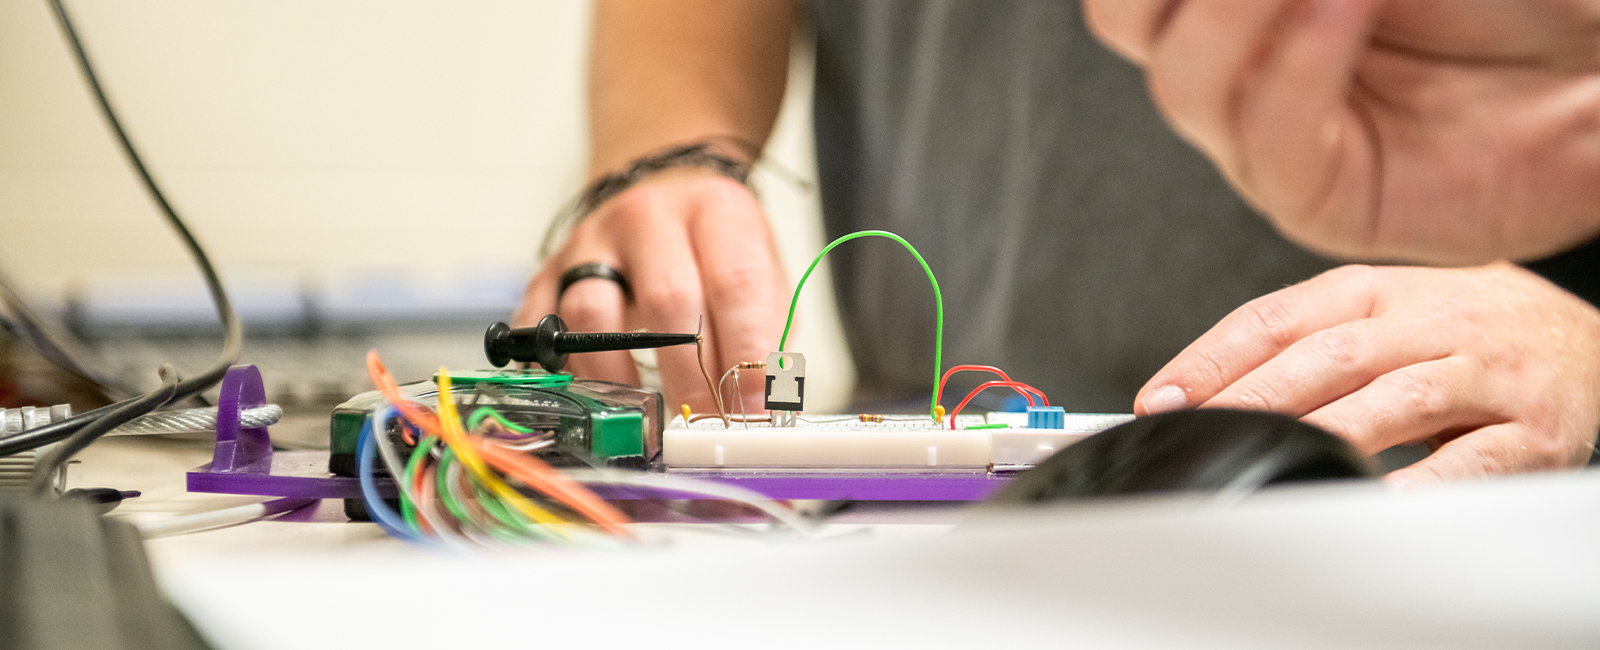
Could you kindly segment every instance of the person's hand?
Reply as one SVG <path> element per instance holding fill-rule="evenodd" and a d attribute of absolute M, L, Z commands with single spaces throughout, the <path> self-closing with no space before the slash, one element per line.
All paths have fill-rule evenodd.
<path fill-rule="evenodd" d="M 1086 0 L 1087 19 L 1101 40 L 1146 69 L 1152 96 L 1179 133 L 1209 156 L 1234 186 L 1287 236 L 1314 249 L 1342 256 L 1462 264 L 1537 257 L 1555 253 L 1600 233 L 1600 29 L 1600 2 L 1585 0 L 1484 1 L 1472 0 Z"/>
<path fill-rule="evenodd" d="M 1287 413 L 1340 435 L 1368 455 L 1395 445 L 1427 441 L 1435 451 L 1420 462 L 1389 474 L 1388 482 L 1399 485 L 1578 465 L 1589 457 L 1600 428 L 1600 311 L 1525 269 L 1504 262 L 1462 269 L 1348 266 L 1255 300 L 1233 312 L 1159 371 L 1139 392 L 1135 410 L 1140 415 L 1194 406 L 1243 408 Z"/>
<path fill-rule="evenodd" d="M 549 257 L 532 280 L 513 324 L 531 327 L 545 314 L 558 313 L 573 331 L 624 331 L 695 332 L 704 316 L 705 363 L 714 384 L 727 368 L 742 361 L 762 361 L 776 348 L 787 305 L 782 288 L 783 278 L 770 229 L 755 196 L 740 183 L 706 170 L 680 169 L 656 173 L 602 204 L 576 226 L 563 246 Z M 698 413 L 717 412 L 691 346 L 676 346 L 656 351 L 668 413 L 685 403 Z M 640 379 L 629 352 L 573 354 L 567 367 L 578 376 L 637 385 Z M 599 278 L 577 281 L 558 299 L 559 278 L 566 269 L 589 262 L 601 262 L 619 270 L 631 286 L 632 300 L 627 300 L 617 284 Z M 762 382 L 744 381 L 744 403 L 752 410 L 761 409 Z M 725 399 L 738 403 L 730 384 Z"/>

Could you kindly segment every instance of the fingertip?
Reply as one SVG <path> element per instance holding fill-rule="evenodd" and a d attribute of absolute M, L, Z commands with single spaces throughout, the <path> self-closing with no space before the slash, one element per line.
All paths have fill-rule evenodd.
<path fill-rule="evenodd" d="M 1413 488 L 1415 484 L 1411 476 L 1405 473 L 1404 470 L 1397 470 L 1385 475 L 1382 479 L 1383 485 L 1389 490 L 1393 492 L 1403 492 Z"/>
<path fill-rule="evenodd" d="M 1406 467 L 1389 472 L 1381 479 L 1385 487 L 1392 492 L 1405 492 L 1443 483 L 1446 479 L 1435 466 L 1440 460 L 1431 456 Z"/>
<path fill-rule="evenodd" d="M 530 279 L 525 289 L 522 301 L 513 314 L 512 323 L 513 327 L 530 326 L 536 324 L 538 320 L 547 314 L 555 313 L 556 309 L 554 291 L 554 283 L 551 279 L 549 267 L 550 262 Z"/>
<path fill-rule="evenodd" d="M 522 327 L 534 325 L 540 317 L 541 310 L 533 306 L 530 301 L 525 300 L 522 304 L 520 304 L 512 316 L 511 327 Z"/>
<path fill-rule="evenodd" d="M 1427 471 L 1420 471 L 1413 466 L 1390 472 L 1381 479 L 1383 484 L 1389 491 L 1398 493 L 1410 491 L 1438 484 L 1442 482 L 1441 478 L 1435 472 Z"/>
<path fill-rule="evenodd" d="M 1170 384 L 1165 384 L 1145 393 L 1139 398 L 1135 413 L 1142 410 L 1144 415 L 1156 414 L 1180 410 L 1189 407 L 1189 395 L 1182 387 Z"/>

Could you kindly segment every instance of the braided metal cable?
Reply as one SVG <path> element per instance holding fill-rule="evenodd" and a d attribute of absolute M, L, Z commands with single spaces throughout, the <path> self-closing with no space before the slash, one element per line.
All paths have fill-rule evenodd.
<path fill-rule="evenodd" d="M 215 432 L 217 423 L 217 413 L 215 408 L 192 408 L 156 412 L 145 415 L 111 431 L 109 435 L 141 435 L 206 433 Z M 282 417 L 282 408 L 274 403 L 259 407 L 240 410 L 241 428 L 257 428 L 277 423 Z"/>
<path fill-rule="evenodd" d="M 113 430 L 109 435 L 144 435 L 210 433 L 216 430 L 217 416 L 215 408 L 194 408 L 161 411 L 145 415 Z M 58 421 L 70 415 L 70 410 L 64 404 L 49 408 L 22 407 L 0 410 L 0 437 Z M 278 422 L 282 416 L 282 408 L 274 403 L 259 407 L 243 409 L 240 413 L 242 428 L 264 427 Z"/>

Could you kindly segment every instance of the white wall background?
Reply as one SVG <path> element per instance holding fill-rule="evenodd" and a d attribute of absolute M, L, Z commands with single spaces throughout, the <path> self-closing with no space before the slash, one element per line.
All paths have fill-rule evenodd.
<path fill-rule="evenodd" d="M 589 16 L 589 3 L 560 0 L 68 0 L 106 89 L 148 163 L 228 278 L 284 275 L 313 279 L 351 273 L 441 274 L 486 267 L 531 271 L 543 225 L 581 184 L 584 161 L 583 73 Z M 0 264 L 31 293 L 49 302 L 77 283 L 199 281 L 105 131 L 44 0 L 0 0 Z M 802 305 L 800 350 L 809 354 L 817 407 L 837 408 L 849 393 L 853 374 L 839 337 L 827 276 L 813 278 Z M 793 279 L 822 245 L 815 198 L 771 178 L 759 179 Z M 809 58 L 798 47 L 790 97 L 768 154 L 809 177 L 814 169 L 809 136 Z"/>

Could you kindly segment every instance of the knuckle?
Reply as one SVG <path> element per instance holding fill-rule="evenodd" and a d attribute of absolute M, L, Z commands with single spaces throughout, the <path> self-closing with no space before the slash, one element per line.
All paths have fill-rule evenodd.
<path fill-rule="evenodd" d="M 1191 351 L 1192 356 L 1188 363 L 1182 365 L 1178 382 L 1200 387 L 1208 386 L 1219 389 L 1227 384 L 1231 378 L 1228 373 L 1226 361 L 1229 357 L 1227 350 L 1208 348 L 1199 348 Z"/>
<path fill-rule="evenodd" d="M 658 279 L 650 284 L 636 288 L 638 307 L 646 313 L 654 314 L 669 321 L 676 322 L 686 317 L 697 315 L 697 306 L 701 298 L 699 288 L 694 283 L 669 277 Z"/>
<path fill-rule="evenodd" d="M 680 190 L 672 186 L 655 183 L 640 183 L 609 199 L 579 225 L 579 230 L 620 228 L 630 230 L 681 211 L 683 200 Z"/>
<path fill-rule="evenodd" d="M 1280 410 L 1282 406 L 1280 391 L 1263 384 L 1251 384 L 1235 387 L 1231 401 L 1235 407 L 1253 410 L 1268 411 Z"/>
<path fill-rule="evenodd" d="M 590 329 L 581 325 L 605 323 L 612 321 L 620 312 L 621 306 L 618 297 L 606 295 L 603 291 L 574 285 L 572 289 L 561 298 L 559 309 L 565 319 L 580 329 Z M 583 284 L 593 284 L 591 281 Z"/>
<path fill-rule="evenodd" d="M 715 303 L 737 300 L 765 288 L 773 280 L 770 271 L 757 264 L 743 263 L 719 270 L 713 274 L 708 274 L 704 281 L 708 301 Z"/>
<path fill-rule="evenodd" d="M 1580 435 L 1573 435 L 1550 417 L 1543 422 L 1531 421 L 1524 421 L 1527 433 L 1519 443 L 1525 463 L 1531 469 L 1557 469 L 1581 464 L 1586 461 L 1593 447 L 1593 442 Z"/>
<path fill-rule="evenodd" d="M 749 187 L 731 178 L 718 174 L 702 176 L 695 183 L 697 196 L 703 201 L 721 204 L 730 203 L 754 203 L 754 197 Z"/>
<path fill-rule="evenodd" d="M 1449 411 L 1449 388 L 1441 378 L 1429 374 L 1413 372 L 1391 378 L 1399 407 L 1410 414 L 1410 419 L 1420 422 L 1429 422 L 1439 420 Z"/>
<path fill-rule="evenodd" d="M 1525 449 L 1518 453 L 1505 446 L 1480 446 L 1473 449 L 1468 459 L 1470 466 L 1462 473 L 1462 478 L 1474 476 L 1491 476 L 1511 473 L 1519 469 L 1531 469 L 1528 465 L 1529 458 Z"/>
<path fill-rule="evenodd" d="M 1252 326 L 1273 345 L 1280 349 L 1294 342 L 1298 319 L 1294 311 L 1281 296 L 1274 294 L 1254 300 L 1242 307 Z"/>
<path fill-rule="evenodd" d="M 618 194 L 609 201 L 608 215 L 627 216 L 652 213 L 662 210 L 671 198 L 671 190 L 657 184 L 639 183 Z"/>
<path fill-rule="evenodd" d="M 1368 341 L 1362 336 L 1344 329 L 1335 329 L 1318 332 L 1310 339 L 1309 346 L 1313 354 L 1322 360 L 1326 366 L 1318 371 L 1338 374 L 1347 374 L 1363 367 L 1366 358 L 1364 352 L 1369 349 Z"/>
<path fill-rule="evenodd" d="M 1419 463 L 1406 470 L 1406 471 L 1426 475 L 1420 478 L 1422 482 L 1433 483 L 1440 483 L 1446 481 L 1447 478 L 1440 468 L 1436 467 L 1434 463 Z"/>

